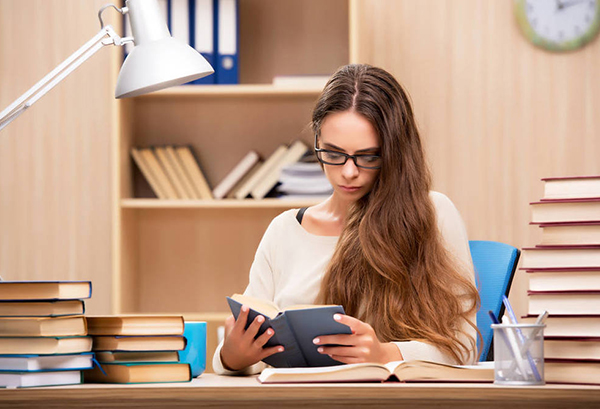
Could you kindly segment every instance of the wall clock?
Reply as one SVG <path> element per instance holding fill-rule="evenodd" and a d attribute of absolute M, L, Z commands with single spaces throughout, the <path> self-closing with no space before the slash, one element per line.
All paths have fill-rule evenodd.
<path fill-rule="evenodd" d="M 568 51 L 577 49 L 589 42 L 597 35 L 600 27 L 600 13 L 599 0 L 515 0 L 514 5 L 516 17 L 519 25 L 525 36 L 535 45 L 551 51 Z"/>

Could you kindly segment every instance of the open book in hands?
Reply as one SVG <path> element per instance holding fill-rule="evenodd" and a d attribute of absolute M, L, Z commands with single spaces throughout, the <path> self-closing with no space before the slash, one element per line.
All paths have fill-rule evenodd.
<path fill-rule="evenodd" d="M 321 335 L 352 334 L 349 327 L 334 320 L 333 315 L 337 313 L 344 314 L 343 306 L 319 305 L 307 305 L 290 307 L 280 311 L 278 307 L 271 302 L 237 294 L 227 298 L 231 311 L 237 320 L 243 304 L 250 308 L 246 329 L 258 315 L 262 315 L 266 318 L 259 330 L 258 336 L 271 327 L 275 332 L 264 347 L 284 345 L 284 351 L 267 357 L 263 361 L 271 366 L 279 368 L 306 367 L 318 367 L 340 365 L 340 363 L 328 356 L 317 351 L 318 346 L 313 343 L 313 339 Z"/>
<path fill-rule="evenodd" d="M 390 362 L 386 364 L 368 363 L 351 364 L 316 368 L 270 368 L 264 369 L 258 379 L 262 383 L 345 382 L 370 382 L 377 381 L 381 382 L 389 380 L 407 382 L 489 382 L 494 382 L 494 369 L 493 362 L 485 362 L 474 365 L 465 366 L 457 365 L 450 365 L 425 361 L 415 360 L 413 361 L 402 361 Z"/>

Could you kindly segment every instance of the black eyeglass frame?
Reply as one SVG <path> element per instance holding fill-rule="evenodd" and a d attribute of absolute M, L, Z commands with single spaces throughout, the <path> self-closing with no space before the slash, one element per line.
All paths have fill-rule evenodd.
<path fill-rule="evenodd" d="M 362 157 L 370 157 L 381 158 L 381 155 L 363 154 L 351 155 L 341 152 L 318 148 L 317 145 L 318 134 L 315 134 L 314 150 L 317 154 L 317 159 L 323 164 L 335 166 L 340 166 L 345 165 L 348 159 L 352 159 L 356 167 L 366 169 L 379 169 L 383 166 L 381 164 L 377 166 L 373 167 L 363 166 L 358 164 L 357 158 Z M 320 152 L 331 153 L 344 156 L 345 160 L 341 163 L 333 163 L 322 160 L 317 153 L 322 153 Z"/>

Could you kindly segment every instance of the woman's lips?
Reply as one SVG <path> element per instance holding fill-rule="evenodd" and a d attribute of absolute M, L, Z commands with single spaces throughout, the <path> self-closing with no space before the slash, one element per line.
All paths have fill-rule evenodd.
<path fill-rule="evenodd" d="M 354 192 L 359 190 L 360 188 L 360 186 L 346 186 L 340 185 L 340 188 L 345 191 L 348 192 Z"/>

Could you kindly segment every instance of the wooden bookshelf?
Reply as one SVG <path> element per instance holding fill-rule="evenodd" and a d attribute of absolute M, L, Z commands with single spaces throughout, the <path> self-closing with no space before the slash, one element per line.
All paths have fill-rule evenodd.
<path fill-rule="evenodd" d="M 114 151 L 115 180 L 112 312 L 117 313 L 184 313 L 188 316 L 223 318 L 228 310 L 224 296 L 244 290 L 255 251 L 266 228 L 272 219 L 285 210 L 315 204 L 316 200 L 158 200 L 130 157 L 130 148 L 166 145 L 191 145 L 212 189 L 248 151 L 255 150 L 265 159 L 280 145 L 299 138 L 312 145 L 312 136 L 309 125 L 313 106 L 321 90 L 313 87 L 272 86 L 273 77 L 280 75 L 328 75 L 350 60 L 350 0 L 243 0 L 239 3 L 240 21 L 239 62 L 240 66 L 240 85 L 181 86 L 119 102 L 118 140 Z"/>

